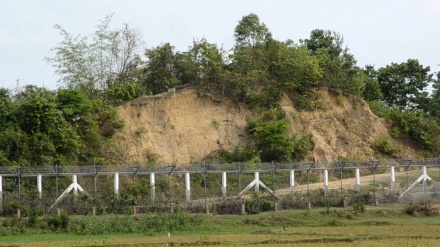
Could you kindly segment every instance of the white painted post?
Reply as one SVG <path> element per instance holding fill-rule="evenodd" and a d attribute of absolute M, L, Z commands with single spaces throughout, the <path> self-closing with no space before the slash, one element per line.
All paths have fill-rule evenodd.
<path fill-rule="evenodd" d="M 390 189 L 393 193 L 395 189 L 395 187 L 394 189 L 395 177 L 395 173 L 394 166 L 391 166 L 390 169 Z"/>
<path fill-rule="evenodd" d="M 190 175 L 189 173 L 185 173 L 185 178 L 186 194 L 186 202 L 189 203 L 190 201 Z"/>
<path fill-rule="evenodd" d="M 73 202 L 76 208 L 77 200 L 78 192 L 78 188 L 77 175 L 72 175 L 73 184 L 72 182 L 73 185 L 74 183 L 73 190 L 73 196 L 74 194 Z"/>
<path fill-rule="evenodd" d="M 259 172 L 255 172 L 254 179 L 254 180 L 258 182 L 255 184 L 255 192 L 259 192 L 259 182 L 258 184 L 259 178 Z"/>
<path fill-rule="evenodd" d="M 294 170 L 290 170 L 290 193 L 292 193 L 293 195 L 295 182 L 294 177 Z"/>
<path fill-rule="evenodd" d="M 227 180 L 227 176 L 226 172 L 222 172 L 222 185 L 221 189 L 223 198 L 226 198 L 226 194 Z"/>
<path fill-rule="evenodd" d="M 427 175 L 427 173 L 426 166 L 423 166 L 422 169 L 422 175 Z"/>
<path fill-rule="evenodd" d="M 150 186 L 151 196 L 151 200 L 154 204 L 155 202 L 155 173 L 150 173 Z"/>
<path fill-rule="evenodd" d="M 74 196 L 77 196 L 78 195 L 78 191 L 77 187 L 78 186 L 74 186 L 73 191 Z M 72 177 L 73 183 L 74 184 L 76 185 L 77 183 L 77 175 L 73 175 Z"/>
<path fill-rule="evenodd" d="M 355 181 L 356 179 L 355 185 L 356 191 L 359 191 L 360 189 L 360 172 L 359 168 L 356 168 L 355 171 Z"/>
<path fill-rule="evenodd" d="M 42 199 L 42 176 L 43 175 L 39 174 L 37 176 L 37 188 L 39 199 Z"/>
<path fill-rule="evenodd" d="M 117 198 L 119 198 L 119 173 L 114 173 L 114 193 Z"/>
<path fill-rule="evenodd" d="M 324 182 L 325 194 L 327 197 L 328 187 L 328 170 L 324 170 Z"/>

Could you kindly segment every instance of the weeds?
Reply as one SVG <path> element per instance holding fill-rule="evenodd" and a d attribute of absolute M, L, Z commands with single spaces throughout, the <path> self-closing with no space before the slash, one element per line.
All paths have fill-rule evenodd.
<path fill-rule="evenodd" d="M 437 215 L 439 214 L 439 210 L 429 203 L 419 203 L 417 204 L 410 204 L 405 207 L 404 212 L 409 215 L 414 216 L 432 216 Z"/>

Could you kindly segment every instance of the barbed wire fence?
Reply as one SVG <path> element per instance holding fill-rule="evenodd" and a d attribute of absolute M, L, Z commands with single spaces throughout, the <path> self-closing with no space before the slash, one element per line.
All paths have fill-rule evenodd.
<path fill-rule="evenodd" d="M 180 210 L 203 213 L 242 213 L 248 210 L 246 202 L 257 199 L 268 203 L 270 209 L 275 210 L 291 208 L 304 208 L 322 206 L 343 207 L 356 203 L 377 204 L 401 202 L 412 203 L 440 203 L 440 157 L 430 159 L 397 159 L 362 161 L 306 162 L 284 163 L 276 162 L 256 164 L 199 164 L 178 166 L 174 165 L 123 166 L 74 166 L 0 167 L 0 209 L 2 215 L 10 215 L 35 209 L 48 213 L 53 213 L 61 209 L 73 214 L 87 214 L 169 212 Z"/>

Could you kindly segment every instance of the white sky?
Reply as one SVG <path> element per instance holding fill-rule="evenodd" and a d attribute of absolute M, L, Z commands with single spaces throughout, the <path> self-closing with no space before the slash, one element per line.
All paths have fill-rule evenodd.
<path fill-rule="evenodd" d="M 19 79 L 20 86 L 31 84 L 56 89 L 58 77 L 54 73 L 54 69 L 43 60 L 46 56 L 52 56 L 51 50 L 62 38 L 52 26 L 59 24 L 74 35 L 89 35 L 95 30 L 95 26 L 107 15 L 114 13 L 111 23 L 113 27 L 121 27 L 125 23 L 141 32 L 147 48 L 169 42 L 176 47 L 176 51 L 186 51 L 194 39 L 206 38 L 209 42 L 221 45 L 226 49 L 232 48 L 234 29 L 241 17 L 253 12 L 265 23 L 276 39 L 283 41 L 287 39 L 297 40 L 308 38 L 312 30 L 316 28 L 337 31 L 343 35 L 345 44 L 358 61 L 358 65 L 362 67 L 367 64 L 374 64 L 376 69 L 392 63 L 403 63 L 409 58 L 419 59 L 420 63 L 431 68 L 431 72 L 440 71 L 440 0 L 434 0 L 291 0 L 161 0 L 157 1 L 147 0 L 25 0 L 0 0 L 0 87 L 15 88 Z"/>

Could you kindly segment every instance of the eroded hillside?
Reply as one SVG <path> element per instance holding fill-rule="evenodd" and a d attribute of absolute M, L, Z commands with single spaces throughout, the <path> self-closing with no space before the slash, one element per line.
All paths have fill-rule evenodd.
<path fill-rule="evenodd" d="M 171 93 L 165 93 L 153 96 L 145 96 L 130 102 L 119 108 L 119 112 L 125 121 L 125 126 L 115 137 L 116 142 L 129 153 L 132 160 L 145 164 L 149 159 L 154 158 L 158 163 L 167 164 L 185 164 L 199 162 L 209 154 L 220 149 L 228 149 L 245 144 L 248 136 L 245 129 L 248 119 L 252 113 L 241 105 L 231 101 L 221 101 L 211 97 L 200 95 L 197 91 L 189 89 Z"/>
<path fill-rule="evenodd" d="M 210 96 L 202 95 L 191 89 L 186 89 L 181 91 L 142 97 L 127 103 L 119 108 L 119 113 L 125 121 L 125 127 L 115 135 L 115 140 L 120 147 L 129 154 L 129 162 L 138 162 L 143 165 L 152 159 L 161 164 L 184 164 L 200 162 L 209 155 L 221 149 L 229 149 L 246 144 L 249 140 L 246 128 L 248 119 L 254 114 L 244 105 L 232 101 L 216 99 Z M 285 94 L 280 104 L 291 124 L 293 131 L 300 134 L 310 133 L 315 146 L 313 151 L 306 159 L 313 160 L 335 160 L 339 158 L 358 159 L 370 159 L 382 157 L 375 147 L 379 138 L 389 138 L 386 122 L 372 114 L 367 103 L 360 99 L 340 92 L 322 88 L 318 93 L 320 94 L 319 107 L 311 111 L 298 111 L 295 107 L 295 97 Z M 402 156 L 409 157 L 413 156 L 413 150 L 401 146 Z"/>

